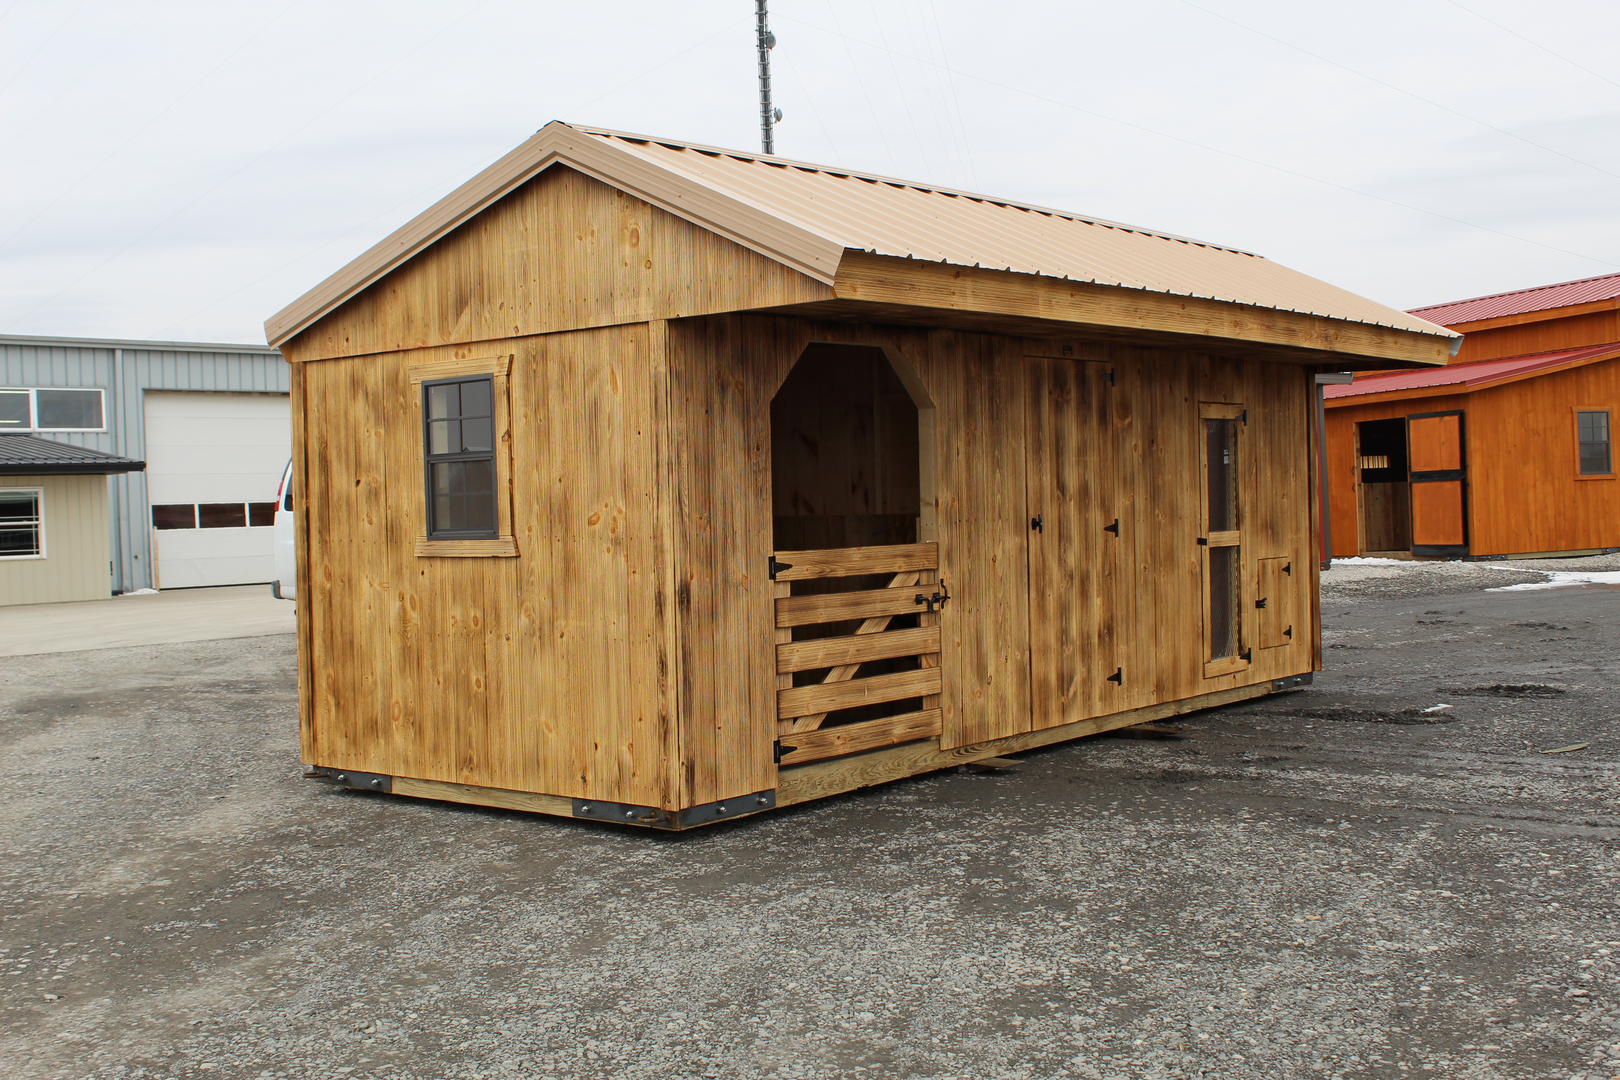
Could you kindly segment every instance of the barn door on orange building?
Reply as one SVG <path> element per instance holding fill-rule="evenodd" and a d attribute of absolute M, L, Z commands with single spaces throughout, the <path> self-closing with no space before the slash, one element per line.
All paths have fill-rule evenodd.
<path fill-rule="evenodd" d="M 1410 414 L 1408 420 L 1412 552 L 1418 555 L 1456 557 L 1468 554 L 1466 514 L 1466 462 L 1462 411 Z"/>

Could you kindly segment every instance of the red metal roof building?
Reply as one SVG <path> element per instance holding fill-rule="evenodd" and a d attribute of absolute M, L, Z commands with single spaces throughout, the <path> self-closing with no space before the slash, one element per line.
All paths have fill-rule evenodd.
<path fill-rule="evenodd" d="M 1349 384 L 1324 387 L 1327 490 L 1332 556 L 1409 552 L 1420 556 L 1491 557 L 1582 553 L 1620 548 L 1620 489 L 1614 470 L 1613 421 L 1620 410 L 1620 273 L 1417 309 L 1411 313 L 1466 335 L 1455 357 L 1445 368 L 1360 374 Z"/>

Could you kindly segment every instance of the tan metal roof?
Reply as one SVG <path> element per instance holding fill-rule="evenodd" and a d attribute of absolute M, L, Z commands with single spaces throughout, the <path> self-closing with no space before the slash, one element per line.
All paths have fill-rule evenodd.
<path fill-rule="evenodd" d="M 995 269 L 1298 312 L 1452 338 L 1458 335 L 1424 319 L 1364 298 L 1248 252 L 1046 208 L 842 169 L 599 129 L 555 122 L 266 322 L 267 340 L 278 346 L 516 187 L 555 164 L 566 164 L 831 285 L 845 249 Z"/>

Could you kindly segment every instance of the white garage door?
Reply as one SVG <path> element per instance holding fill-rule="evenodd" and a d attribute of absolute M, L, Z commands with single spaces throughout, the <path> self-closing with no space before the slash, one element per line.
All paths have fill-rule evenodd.
<path fill-rule="evenodd" d="M 273 521 L 275 493 L 291 451 L 289 397 L 277 394 L 148 391 L 145 395 L 147 484 L 160 589 L 269 582 L 274 576 Z"/>

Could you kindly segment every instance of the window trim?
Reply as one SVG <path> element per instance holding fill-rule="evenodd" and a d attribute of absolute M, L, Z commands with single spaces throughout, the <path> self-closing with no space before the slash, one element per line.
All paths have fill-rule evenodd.
<path fill-rule="evenodd" d="M 1572 406 L 1572 423 L 1574 434 L 1574 451 L 1575 477 L 1576 481 L 1611 481 L 1615 479 L 1614 410 L 1606 406 Z M 1605 473 L 1585 473 L 1581 471 L 1579 426 L 1580 414 L 1588 412 L 1602 412 L 1608 416 L 1609 437 L 1610 470 Z"/>
<path fill-rule="evenodd" d="M 1199 546 L 1202 622 L 1201 648 L 1203 677 L 1207 679 L 1230 675 L 1247 670 L 1251 665 L 1250 641 L 1252 633 L 1243 593 L 1249 578 L 1245 568 L 1249 558 L 1244 541 L 1245 517 L 1245 452 L 1246 406 L 1241 403 L 1199 402 L 1196 429 L 1198 456 L 1199 518 L 1197 526 L 1202 542 Z M 1205 429 L 1206 420 L 1230 420 L 1236 422 L 1237 458 L 1234 480 L 1237 485 L 1237 528 L 1217 533 L 1205 533 L 1209 520 L 1208 438 Z M 1232 656 L 1210 660 L 1212 613 L 1210 606 L 1211 547 L 1237 547 L 1239 552 L 1236 573 L 1240 593 L 1234 600 L 1237 606 L 1238 643 Z"/>
<path fill-rule="evenodd" d="M 419 558 L 450 557 L 515 557 L 519 554 L 512 528 L 511 490 L 510 375 L 513 354 L 506 354 L 425 362 L 406 367 L 413 406 L 415 459 L 422 468 L 423 482 L 413 486 L 417 494 L 415 503 L 417 532 L 414 554 Z M 479 377 L 491 376 L 494 418 L 494 456 L 498 536 L 491 538 L 432 537 L 428 534 L 426 421 L 423 398 L 423 384 L 447 380 Z"/>
<path fill-rule="evenodd" d="M 33 494 L 36 500 L 37 514 L 38 552 L 34 554 L 20 555 L 0 555 L 0 562 L 43 560 L 48 557 L 44 488 L 40 486 L 19 486 L 0 487 L 0 494 L 8 494 L 20 492 L 28 492 Z"/>
<path fill-rule="evenodd" d="M 106 390 L 101 387 L 48 386 L 44 387 L 0 386 L 0 392 L 26 392 L 28 396 L 28 427 L 4 428 L 5 433 L 32 433 L 36 432 L 59 433 L 94 433 L 107 431 Z M 39 426 L 39 419 L 37 395 L 40 390 L 53 391 L 62 390 L 84 392 L 94 392 L 99 395 L 102 424 L 98 427 L 57 427 L 43 428 Z"/>

